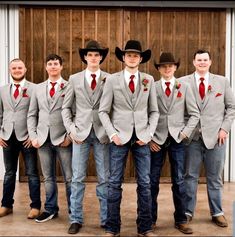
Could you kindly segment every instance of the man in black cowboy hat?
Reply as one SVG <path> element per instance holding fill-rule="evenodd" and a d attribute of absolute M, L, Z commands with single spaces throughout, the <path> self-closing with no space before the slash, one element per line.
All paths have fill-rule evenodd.
<path fill-rule="evenodd" d="M 108 48 L 101 48 L 100 44 L 96 41 L 93 40 L 88 42 L 86 48 L 80 48 L 79 53 L 82 61 L 87 65 L 86 69 L 81 72 L 71 75 L 69 81 L 70 86 L 68 92 L 65 97 L 64 101 L 62 114 L 65 126 L 68 130 L 73 143 L 72 168 L 73 172 L 71 188 L 71 210 L 70 219 L 71 225 L 69 228 L 68 233 L 75 234 L 79 231 L 83 223 L 83 210 L 82 206 L 85 189 L 85 181 L 89 156 L 92 145 L 98 180 L 98 184 L 96 188 L 96 193 L 100 203 L 100 223 L 101 227 L 105 226 L 107 214 L 107 186 L 109 171 L 109 165 L 108 144 L 109 140 L 106 134 L 105 130 L 100 121 L 98 115 L 98 110 L 105 80 L 108 75 L 106 72 L 100 70 L 100 65 L 105 59 L 108 52 Z M 73 118 L 73 107 L 75 104 L 75 118 Z"/>
<path fill-rule="evenodd" d="M 102 123 L 108 135 L 112 142 L 110 145 L 110 174 L 108 192 L 108 215 L 106 225 L 106 236 L 119 236 L 121 227 L 120 206 L 122 194 L 122 184 L 127 157 L 129 150 L 131 150 L 135 161 L 137 179 L 138 211 L 138 216 L 136 221 L 138 236 L 152 236 L 151 203 L 150 180 L 150 150 L 148 145 L 156 128 L 159 114 L 157 104 L 153 77 L 138 70 L 139 64 L 147 62 L 151 56 L 151 50 L 142 51 L 140 42 L 135 40 L 129 40 L 126 45 L 123 51 L 116 47 L 115 53 L 117 58 L 121 61 L 125 63 L 125 69 L 112 75 L 107 78 L 100 104 L 99 115 Z"/>
<path fill-rule="evenodd" d="M 151 153 L 151 183 L 152 205 L 152 221 L 154 226 L 155 226 L 157 219 L 158 206 L 157 199 L 159 191 L 159 185 L 161 172 L 167 152 L 168 154 L 171 166 L 172 188 L 175 210 L 174 215 L 175 223 L 175 227 L 185 234 L 191 234 L 192 230 L 188 225 L 185 213 L 185 199 L 186 193 L 184 181 L 185 149 L 183 141 L 189 137 L 199 121 L 199 114 L 193 94 L 189 86 L 174 77 L 175 72 L 179 66 L 180 62 L 176 62 L 172 54 L 167 52 L 163 52 L 160 57 L 159 63 L 155 63 L 156 69 L 160 72 L 161 78 L 160 80 L 156 82 L 156 87 L 158 106 L 160 115 L 158 124 L 150 145 Z M 185 123 L 185 114 L 187 114 L 189 118 L 187 123 Z"/>

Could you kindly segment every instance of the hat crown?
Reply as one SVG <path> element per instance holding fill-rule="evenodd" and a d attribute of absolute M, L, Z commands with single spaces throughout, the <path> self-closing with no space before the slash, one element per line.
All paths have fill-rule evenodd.
<path fill-rule="evenodd" d="M 95 49 L 99 50 L 102 49 L 100 45 L 97 41 L 93 40 L 92 40 L 88 42 L 86 48 L 86 49 L 90 49 L 95 50 Z"/>
<path fill-rule="evenodd" d="M 127 42 L 125 48 L 125 50 L 129 50 L 128 51 L 132 50 L 142 52 L 142 48 L 140 42 L 136 40 L 130 40 L 128 41 Z"/>
<path fill-rule="evenodd" d="M 172 54 L 172 53 L 165 52 L 161 54 L 159 62 L 160 64 L 167 63 L 173 63 L 174 64 L 176 62 L 173 55 Z"/>

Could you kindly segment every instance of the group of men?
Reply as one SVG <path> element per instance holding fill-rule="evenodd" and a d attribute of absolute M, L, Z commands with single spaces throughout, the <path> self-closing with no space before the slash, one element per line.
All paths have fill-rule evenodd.
<path fill-rule="evenodd" d="M 86 69 L 70 76 L 68 82 L 60 76 L 63 68 L 61 56 L 50 54 L 46 59 L 45 67 L 48 74 L 48 80 L 36 85 L 26 80 L 26 67 L 21 59 L 13 59 L 10 63 L 10 71 L 12 82 L 0 88 L 0 144 L 3 148 L 5 171 L 3 186 L 3 196 L 0 211 L 0 218 L 13 212 L 14 196 L 18 158 L 20 152 L 22 152 L 29 181 L 29 190 L 31 201 L 28 218 L 40 223 L 57 217 L 59 211 L 56 178 L 56 159 L 60 162 L 62 173 L 64 177 L 70 222 L 68 233 L 75 234 L 79 232 L 84 222 L 83 211 L 83 202 L 89 155 L 92 146 L 96 166 L 97 180 L 96 192 L 100 205 L 100 227 L 105 229 L 106 236 L 120 236 L 121 226 L 120 206 L 122 197 L 122 186 L 128 152 L 131 151 L 135 166 L 137 183 L 137 236 L 154 236 L 158 215 L 158 200 L 160 176 L 167 152 L 171 166 L 171 172 L 175 227 L 184 234 L 192 234 L 194 230 L 188 225 L 193 218 L 196 204 L 197 185 L 202 161 L 206 172 L 208 198 L 212 222 L 221 227 L 228 226 L 222 207 L 222 190 L 223 184 L 222 175 L 225 158 L 226 139 L 235 116 L 235 98 L 228 81 L 225 77 L 210 73 L 211 59 L 210 53 L 204 49 L 195 52 L 193 60 L 195 72 L 176 80 L 174 74 L 180 65 L 180 61 L 176 61 L 172 53 L 164 52 L 160 55 L 160 60 L 153 64 L 160 74 L 161 78 L 155 82 L 152 76 L 139 70 L 139 65 L 148 62 L 151 57 L 151 49 L 143 51 L 140 42 L 136 40 L 128 40 L 123 51 L 116 46 L 115 55 L 125 66 L 122 71 L 112 74 L 102 71 L 99 66 L 106 59 L 109 49 L 101 47 L 97 41 L 92 40 L 87 43 L 86 48 L 79 48 L 80 59 L 87 65 Z M 37 155 L 39 156 L 45 187 L 46 198 L 43 212 L 41 212 L 40 183 L 37 166 Z"/>

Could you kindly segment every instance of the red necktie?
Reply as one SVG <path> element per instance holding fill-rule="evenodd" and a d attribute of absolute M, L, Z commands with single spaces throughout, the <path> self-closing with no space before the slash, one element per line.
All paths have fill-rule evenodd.
<path fill-rule="evenodd" d="M 91 84 L 91 89 L 94 90 L 96 86 L 96 74 L 91 74 L 92 79 L 93 77 Z"/>
<path fill-rule="evenodd" d="M 130 78 L 129 87 L 132 93 L 134 93 L 135 89 L 134 80 L 133 80 L 135 76 L 136 75 L 131 75 Z"/>
<path fill-rule="evenodd" d="M 165 93 L 167 97 L 169 97 L 171 93 L 170 86 L 170 82 L 165 82 L 166 87 L 167 86 L 165 90 Z"/>
<path fill-rule="evenodd" d="M 14 84 L 16 88 L 13 95 L 16 100 L 19 95 L 19 90 L 20 84 Z"/>
<path fill-rule="evenodd" d="M 199 93 L 202 100 L 203 100 L 203 99 L 205 95 L 205 85 L 203 81 L 204 81 L 204 78 L 200 78 L 200 82 L 201 81 L 199 85 Z"/>
<path fill-rule="evenodd" d="M 52 87 L 51 88 L 49 92 L 50 96 L 53 97 L 55 93 L 55 86 L 57 82 L 50 82 Z"/>

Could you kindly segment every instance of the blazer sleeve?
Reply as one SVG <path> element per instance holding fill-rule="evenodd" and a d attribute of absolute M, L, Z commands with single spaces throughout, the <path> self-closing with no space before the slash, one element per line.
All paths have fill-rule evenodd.
<path fill-rule="evenodd" d="M 228 80 L 226 78 L 225 87 L 225 93 L 224 98 L 225 108 L 225 112 L 224 119 L 222 123 L 221 128 L 227 132 L 229 132 L 231 128 L 233 120 L 234 120 L 235 116 L 235 98 L 231 88 Z"/>
<path fill-rule="evenodd" d="M 111 77 L 107 77 L 103 90 L 103 93 L 100 101 L 99 112 L 99 117 L 104 128 L 105 128 L 106 132 L 109 137 L 110 138 L 113 134 L 117 133 L 117 132 L 113 126 L 110 118 L 110 114 L 112 109 L 113 97 L 114 96 L 113 92 L 112 81 Z"/>
<path fill-rule="evenodd" d="M 37 138 L 37 133 L 38 117 L 38 113 L 39 109 L 38 104 L 36 93 L 36 89 L 37 87 L 36 85 L 33 89 L 32 95 L 31 98 L 28 112 L 27 117 L 27 125 L 29 136 L 30 139 L 33 140 Z"/>
<path fill-rule="evenodd" d="M 73 123 L 73 118 L 75 115 L 75 94 L 73 86 L 71 82 L 72 81 L 70 81 L 67 86 L 67 87 L 64 99 L 62 106 L 62 112 L 61 112 L 64 125 L 68 134 L 70 134 L 71 131 L 70 128 Z"/>

